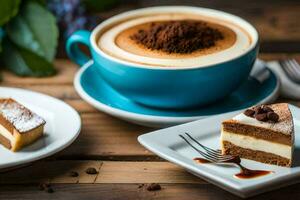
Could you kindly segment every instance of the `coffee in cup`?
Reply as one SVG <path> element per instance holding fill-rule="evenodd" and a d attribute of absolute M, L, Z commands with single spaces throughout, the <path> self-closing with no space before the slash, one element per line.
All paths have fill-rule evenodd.
<path fill-rule="evenodd" d="M 221 61 L 225 59 L 229 59 L 245 52 L 251 44 L 251 38 L 247 32 L 238 25 L 223 20 L 219 18 L 209 18 L 205 16 L 186 13 L 169 13 L 159 14 L 153 15 L 146 15 L 137 17 L 122 21 L 111 26 L 99 34 L 98 43 L 99 48 L 106 53 L 118 59 L 140 64 L 152 66 L 175 67 L 190 67 L 202 65 L 204 66 L 212 64 L 217 60 Z"/>

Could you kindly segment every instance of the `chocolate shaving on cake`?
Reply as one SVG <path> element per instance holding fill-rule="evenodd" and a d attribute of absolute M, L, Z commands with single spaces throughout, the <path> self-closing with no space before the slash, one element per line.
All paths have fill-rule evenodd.
<path fill-rule="evenodd" d="M 244 111 L 244 113 L 246 116 L 254 118 L 259 121 L 268 122 L 266 121 L 275 123 L 278 122 L 279 118 L 279 115 L 276 113 L 274 111 L 271 107 L 264 105 L 260 105 L 262 106 L 258 106 L 251 108 L 250 108 Z"/>
<path fill-rule="evenodd" d="M 267 114 L 267 118 L 272 121 L 277 122 L 279 119 L 279 115 L 274 112 L 268 112 Z"/>
<path fill-rule="evenodd" d="M 253 117 L 255 113 L 256 112 L 252 109 L 248 109 L 244 111 L 244 113 L 246 116 Z"/>
<path fill-rule="evenodd" d="M 259 113 L 261 114 L 256 114 L 255 116 L 255 120 L 256 119 L 259 121 L 267 121 L 268 119 L 268 118 L 266 113 Z"/>
<path fill-rule="evenodd" d="M 223 34 L 219 30 L 209 27 L 205 22 L 193 20 L 179 20 L 177 21 L 153 22 L 148 29 L 141 29 L 136 33 L 131 36 L 131 39 L 135 41 L 139 44 L 141 44 L 147 48 L 154 50 L 161 50 L 168 53 L 178 53 L 182 54 L 189 53 L 202 49 L 209 48 L 215 45 L 216 41 L 220 40 L 224 38 Z"/>

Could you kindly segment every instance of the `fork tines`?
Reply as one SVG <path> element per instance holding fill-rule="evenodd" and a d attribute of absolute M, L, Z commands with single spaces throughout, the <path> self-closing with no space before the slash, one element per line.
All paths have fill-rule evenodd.
<path fill-rule="evenodd" d="M 231 160 L 235 157 L 234 156 L 228 155 L 222 155 L 220 150 L 216 150 L 208 147 L 204 145 L 199 142 L 189 134 L 187 133 L 185 133 L 186 136 L 181 135 L 181 134 L 179 135 L 185 142 L 202 156 L 209 161 L 214 162 L 226 162 Z M 196 146 L 197 145 L 202 148 L 201 149 L 196 147 Z M 197 144 L 196 145 L 192 144 L 193 143 Z"/>
<path fill-rule="evenodd" d="M 299 84 L 300 82 L 300 66 L 298 62 L 294 59 L 287 59 L 285 60 L 280 60 L 279 63 L 285 73 L 290 79 L 292 81 Z"/>

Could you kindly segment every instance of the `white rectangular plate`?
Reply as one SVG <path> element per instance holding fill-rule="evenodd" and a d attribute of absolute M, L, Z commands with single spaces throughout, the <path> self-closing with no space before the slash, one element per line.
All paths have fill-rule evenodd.
<path fill-rule="evenodd" d="M 189 133 L 201 143 L 215 149 L 220 149 L 220 140 L 219 142 L 221 123 L 223 120 L 231 118 L 239 113 L 234 112 L 216 116 L 185 124 L 164 129 L 145 134 L 138 137 L 138 141 L 145 147 L 159 156 L 184 168 L 195 175 L 200 177 L 205 180 L 222 188 L 241 197 L 247 197 L 295 183 L 300 176 L 300 109 L 290 104 L 289 106 L 294 118 L 295 132 L 295 140 L 294 163 L 293 168 L 280 167 L 273 165 L 269 165 L 245 159 L 242 159 L 242 164 L 246 167 L 251 169 L 268 170 L 275 172 L 268 175 L 250 179 L 239 179 L 233 176 L 240 171 L 238 167 L 231 165 L 226 167 L 214 164 L 199 164 L 193 161 L 193 158 L 197 157 L 201 157 L 198 153 L 185 143 L 178 135 L 187 132 Z"/>

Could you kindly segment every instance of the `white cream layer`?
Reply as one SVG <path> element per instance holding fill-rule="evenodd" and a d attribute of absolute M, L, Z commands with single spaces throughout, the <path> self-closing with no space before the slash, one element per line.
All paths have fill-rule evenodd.
<path fill-rule="evenodd" d="M 12 134 L 12 133 L 9 132 L 5 127 L 0 124 L 0 134 L 11 142 L 12 145 L 15 141 L 15 139 Z"/>
<path fill-rule="evenodd" d="M 234 45 L 227 49 L 211 54 L 205 55 L 201 55 L 197 57 L 187 58 L 176 58 L 168 59 L 154 58 L 143 56 L 137 55 L 126 51 L 122 49 L 116 45 L 115 40 L 118 34 L 123 31 L 131 27 L 141 24 L 154 21 L 165 20 L 179 20 L 184 18 L 182 16 L 172 15 L 159 15 L 157 16 L 143 17 L 127 21 L 116 26 L 110 29 L 101 36 L 98 42 L 99 47 L 111 55 L 123 60 L 130 61 L 136 63 L 140 63 L 148 65 L 179 67 L 207 66 L 216 63 L 216 61 L 221 62 L 231 59 L 232 57 L 236 57 L 240 55 L 247 50 L 250 46 L 250 41 L 247 34 L 243 32 L 240 28 L 229 23 L 223 25 L 228 27 L 236 33 L 237 39 Z"/>
<path fill-rule="evenodd" d="M 267 141 L 266 140 L 258 139 L 248 136 L 240 135 L 231 133 L 224 131 L 222 131 L 221 136 L 221 140 L 223 141 L 227 141 L 233 144 L 242 148 L 249 149 L 256 151 L 262 151 L 267 153 L 271 153 L 286 158 L 291 159 L 292 153 L 292 147 L 288 145 L 281 144 Z"/>

